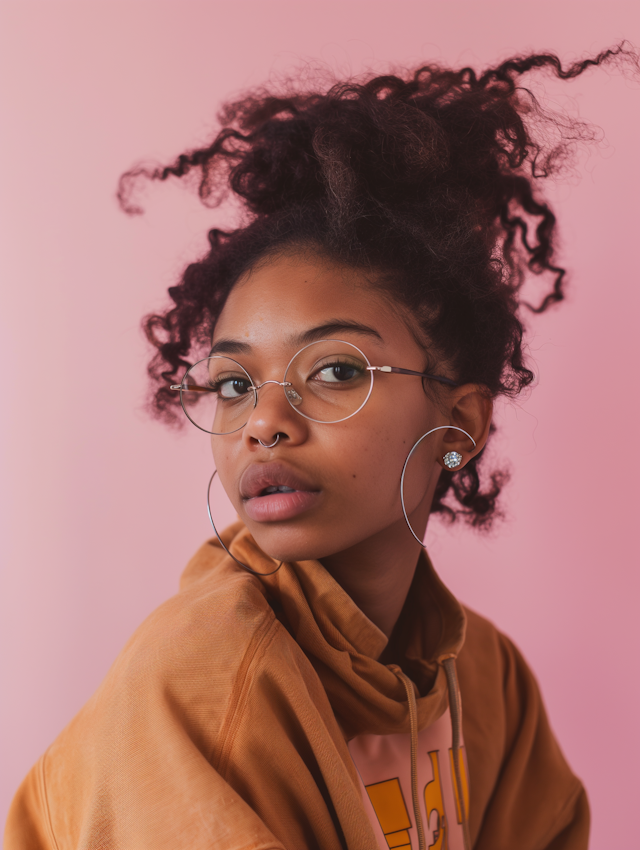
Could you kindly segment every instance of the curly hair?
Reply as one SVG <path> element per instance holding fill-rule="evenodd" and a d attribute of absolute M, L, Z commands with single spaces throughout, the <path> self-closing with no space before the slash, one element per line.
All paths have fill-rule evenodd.
<path fill-rule="evenodd" d="M 378 285 L 412 312 L 430 343 L 429 349 L 447 361 L 457 382 L 481 384 L 492 397 L 517 394 L 535 378 L 524 360 L 521 306 L 540 314 L 565 297 L 565 270 L 555 263 L 556 218 L 535 183 L 560 168 L 578 141 L 594 141 L 599 134 L 582 121 L 544 111 L 532 91 L 519 85 L 519 78 L 535 69 L 546 69 L 564 81 L 578 76 L 590 66 L 636 56 L 624 43 L 565 68 L 554 54 L 519 55 L 483 72 L 426 65 L 412 71 L 339 82 L 322 91 L 298 91 L 291 83 L 285 91 L 260 89 L 224 106 L 219 118 L 222 127 L 209 146 L 181 154 L 173 164 L 161 168 L 135 167 L 121 177 L 117 199 L 129 215 L 143 212 L 132 199 L 138 180 L 198 175 L 198 195 L 205 204 L 216 207 L 229 192 L 245 210 L 242 225 L 230 231 L 211 229 L 207 256 L 187 266 L 178 284 L 169 288 L 171 308 L 144 318 L 145 335 L 157 351 L 148 368 L 154 391 L 151 405 L 155 416 L 175 423 L 177 396 L 169 390 L 190 364 L 189 357 L 209 346 L 215 323 L 235 282 L 260 259 L 295 245 L 308 246 L 341 263 L 377 272 Z M 431 509 L 454 520 L 460 514 L 475 527 L 488 527 L 497 512 L 497 499 L 507 473 L 485 470 L 482 452 L 460 471 L 442 472 Z M 538 277 L 540 293 L 534 305 L 522 299 L 521 287 L 531 275 Z"/>

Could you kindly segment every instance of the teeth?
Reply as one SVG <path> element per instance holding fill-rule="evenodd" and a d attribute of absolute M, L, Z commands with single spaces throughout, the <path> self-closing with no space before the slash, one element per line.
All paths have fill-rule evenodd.
<path fill-rule="evenodd" d="M 273 493 L 281 492 L 286 493 L 295 492 L 294 489 L 288 487 L 283 485 L 277 486 L 270 486 L 264 489 L 264 495 L 275 494 Z"/>

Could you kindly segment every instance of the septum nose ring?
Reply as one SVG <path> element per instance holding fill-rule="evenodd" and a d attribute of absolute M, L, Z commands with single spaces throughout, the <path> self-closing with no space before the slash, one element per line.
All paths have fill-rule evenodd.
<path fill-rule="evenodd" d="M 251 387 L 257 394 L 257 391 L 267 384 L 275 384 L 284 388 L 291 387 L 291 382 L 280 382 L 273 380 L 268 380 L 259 385 Z M 271 448 L 275 446 L 278 442 L 280 438 L 280 434 L 277 434 L 275 440 L 272 444 L 266 444 L 262 442 L 262 440 L 258 439 L 259 444 L 263 447 L 267 448 Z M 297 396 L 296 392 L 291 390 L 287 391 L 285 388 L 285 392 L 293 392 Z"/>

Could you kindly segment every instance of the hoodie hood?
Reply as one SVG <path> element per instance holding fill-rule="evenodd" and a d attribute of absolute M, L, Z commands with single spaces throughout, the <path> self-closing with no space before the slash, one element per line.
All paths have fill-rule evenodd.
<path fill-rule="evenodd" d="M 359 734 L 388 734 L 410 731 L 405 685 L 393 668 L 378 661 L 388 643 L 387 637 L 359 608 L 319 561 L 284 562 L 278 571 L 268 576 L 255 576 L 275 612 L 313 665 L 326 691 L 333 710 L 347 739 Z M 392 639 L 402 652 L 398 664 L 413 682 L 417 706 L 418 729 L 422 729 L 436 721 L 448 707 L 447 677 L 441 662 L 445 659 L 457 656 L 464 642 L 466 622 L 464 609 L 439 579 L 425 551 L 420 554 L 412 585 Z M 259 573 L 273 571 L 273 561 L 260 550 L 246 528 L 236 524 L 226 540 L 233 555 Z"/>

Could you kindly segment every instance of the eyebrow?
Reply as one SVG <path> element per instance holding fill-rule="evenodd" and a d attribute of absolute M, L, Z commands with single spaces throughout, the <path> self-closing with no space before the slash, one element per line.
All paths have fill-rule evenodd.
<path fill-rule="evenodd" d="M 382 342 L 384 341 L 382 335 L 372 327 L 354 321 L 335 319 L 311 328 L 297 335 L 291 339 L 292 344 L 302 346 L 313 342 L 332 337 L 335 333 L 356 333 L 374 338 Z M 208 356 L 219 354 L 231 354 L 250 353 L 252 349 L 249 344 L 234 339 L 221 339 L 212 346 Z"/>

